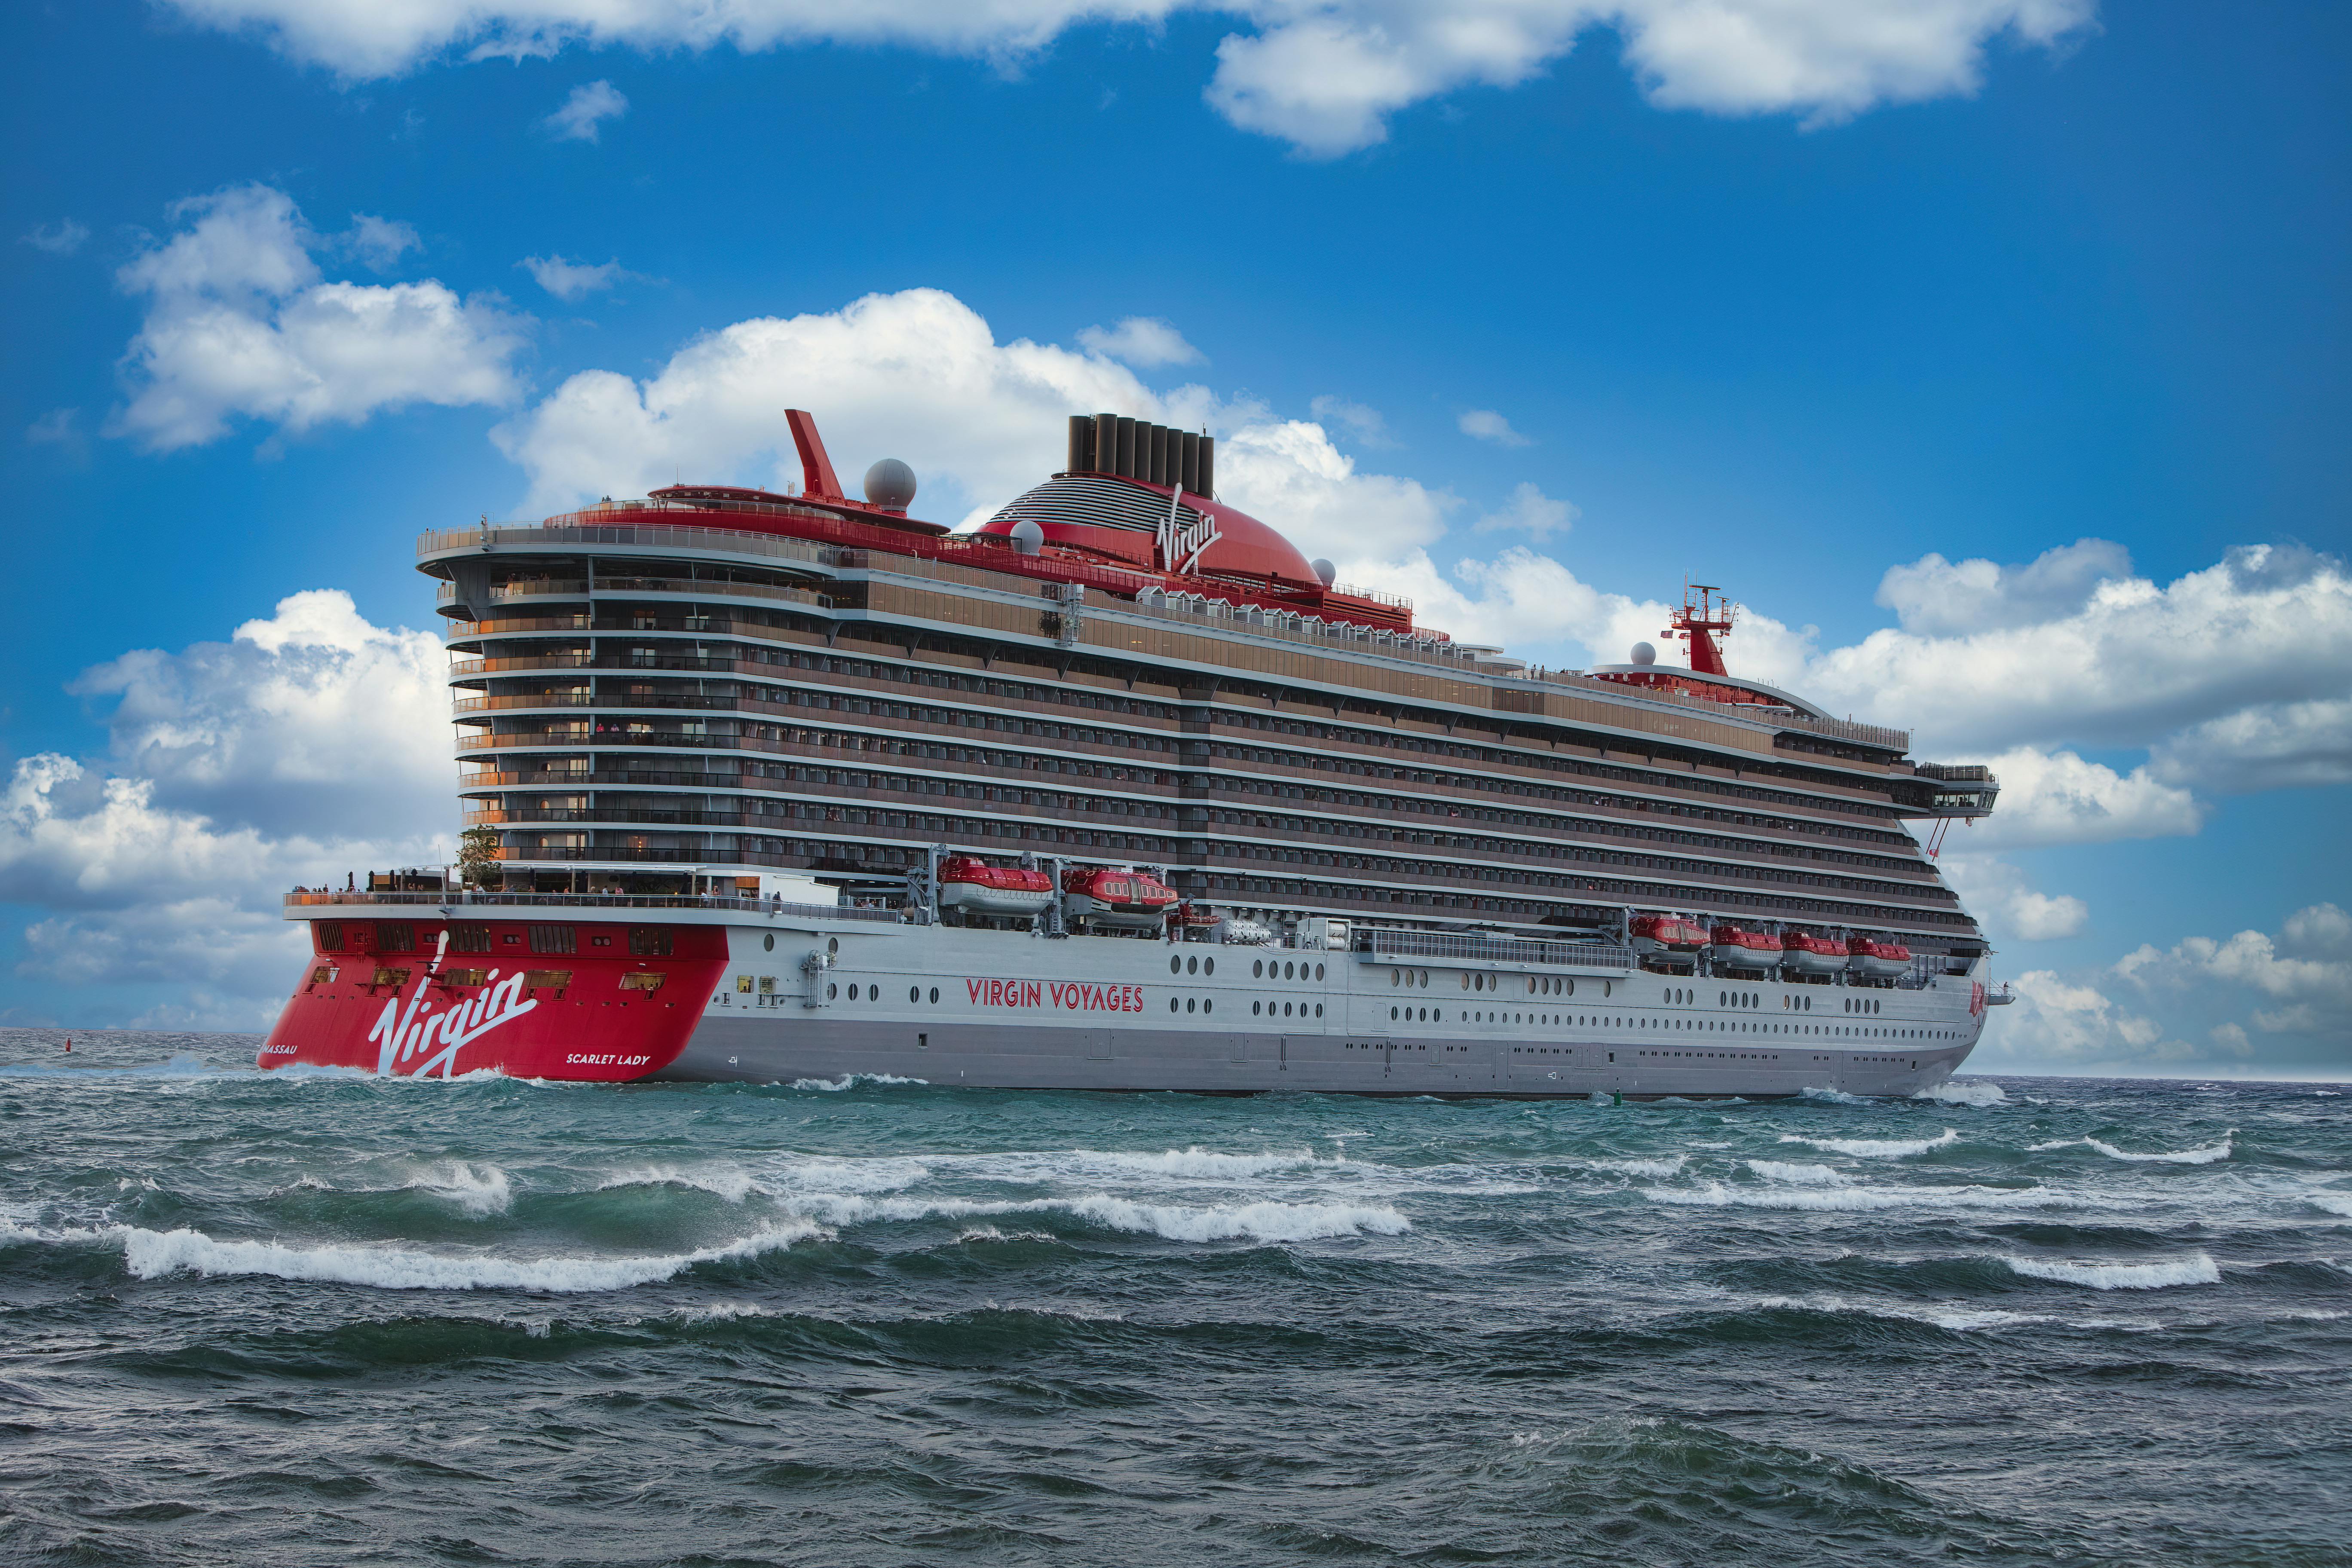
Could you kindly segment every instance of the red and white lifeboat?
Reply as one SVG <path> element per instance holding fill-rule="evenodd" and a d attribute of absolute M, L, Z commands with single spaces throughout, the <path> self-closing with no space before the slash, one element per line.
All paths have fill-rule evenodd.
<path fill-rule="evenodd" d="M 1711 962 L 1717 968 L 1742 972 L 1770 972 L 1782 963 L 1781 942 L 1772 935 L 1726 924 L 1714 927 L 1709 934 Z"/>
<path fill-rule="evenodd" d="M 1659 915 L 1642 915 L 1633 919 L 1630 928 L 1633 942 L 1637 951 L 1647 953 L 1691 954 L 1707 943 L 1707 932 L 1697 925 L 1675 916 Z"/>
<path fill-rule="evenodd" d="M 1847 966 L 1849 956 L 1844 943 L 1830 938 L 1789 931 L 1780 939 L 1782 966 L 1790 973 L 1802 975 L 1824 975 L 1836 973 Z"/>
<path fill-rule="evenodd" d="M 992 866 L 971 857 L 950 857 L 941 860 L 939 875 L 939 903 L 943 910 L 993 916 L 1035 916 L 1049 907 L 1053 895 L 1052 880 L 1044 871 Z"/>
<path fill-rule="evenodd" d="M 1097 868 L 1077 868 L 1066 870 L 1062 879 L 1065 917 L 1078 929 L 1158 930 L 1164 925 L 1168 912 L 1180 903 L 1180 894 L 1156 879 L 1139 871 Z"/>
<path fill-rule="evenodd" d="M 1848 966 L 1853 973 L 1874 979 L 1891 979 L 1907 973 L 1911 966 L 1911 956 L 1906 945 L 1856 935 L 1847 942 Z"/>

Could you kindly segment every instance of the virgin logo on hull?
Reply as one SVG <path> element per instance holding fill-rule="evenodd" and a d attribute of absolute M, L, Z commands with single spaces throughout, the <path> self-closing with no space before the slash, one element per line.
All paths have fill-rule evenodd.
<path fill-rule="evenodd" d="M 495 970 L 489 973 L 493 983 L 476 996 L 436 1015 L 425 1005 L 431 974 L 420 978 L 404 1010 L 398 993 L 389 999 L 365 1040 L 379 1045 L 378 1075 L 425 1077 L 438 1068 L 445 1079 L 453 1076 L 455 1058 L 465 1046 L 539 1005 L 535 998 L 523 998 L 526 975 L 519 972 L 499 982 Z"/>

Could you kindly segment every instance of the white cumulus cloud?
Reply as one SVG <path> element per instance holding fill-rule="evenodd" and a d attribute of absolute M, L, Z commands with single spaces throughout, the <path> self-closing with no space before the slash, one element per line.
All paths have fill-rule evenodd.
<path fill-rule="evenodd" d="M 976 521 L 1060 467 L 1067 415 L 1108 411 L 1191 427 L 1205 426 L 1216 436 L 1219 497 L 1277 524 L 1308 555 L 1403 552 L 1438 538 L 1455 499 L 1406 479 L 1363 472 L 1315 423 L 1280 420 L 1253 404 L 1226 404 L 1198 385 L 1157 392 L 1108 356 L 1023 340 L 1001 344 L 981 315 L 942 290 L 917 289 L 863 298 L 837 311 L 740 321 L 689 343 L 644 382 L 609 371 L 580 373 L 496 434 L 502 447 L 531 477 L 530 505 L 547 509 L 600 494 L 643 493 L 682 472 L 781 486 L 800 477 L 783 416 L 793 406 L 816 412 L 837 472 L 849 483 L 875 458 L 895 455 L 916 468 L 929 516 Z"/>
<path fill-rule="evenodd" d="M 1566 532 L 1581 513 L 1572 503 L 1547 497 L 1533 482 L 1523 482 L 1517 486 L 1503 506 L 1496 511 L 1482 515 L 1474 525 L 1474 531 L 1484 532 L 1507 531 L 1524 532 L 1540 542 L 1555 532 Z"/>
<path fill-rule="evenodd" d="M 359 424 L 378 411 L 420 403 L 453 405 L 508 403 L 520 390 L 509 363 L 524 344 L 518 324 L 481 300 L 464 300 L 437 281 L 378 286 L 324 280 L 311 255 L 320 246 L 285 192 L 257 184 L 176 204 L 171 215 L 182 228 L 120 270 L 121 286 L 148 300 L 147 316 L 125 355 L 131 396 L 110 427 L 154 451 L 209 443 L 227 432 L 232 416 L 260 418 L 293 433 L 329 422 Z"/>
<path fill-rule="evenodd" d="M 1088 327 L 1077 333 L 1080 343 L 1090 351 L 1142 369 L 1202 363 L 1203 357 L 1169 321 L 1155 318 L 1130 317 L 1121 320 L 1114 328 Z"/>
<path fill-rule="evenodd" d="M 528 270 L 536 283 L 551 296 L 570 302 L 611 287 L 624 273 L 616 259 L 595 265 L 573 263 L 557 256 L 527 258 L 517 265 Z"/>
<path fill-rule="evenodd" d="M 1524 447 L 1531 444 L 1529 439 L 1516 430 L 1503 415 L 1493 410 L 1475 409 L 1462 413 L 1456 423 L 1460 430 L 1475 438 L 1507 447 Z"/>
<path fill-rule="evenodd" d="M 2078 935 L 2087 923 L 2090 910 L 2084 900 L 2069 894 L 2049 894 L 2031 886 L 2021 869 L 1997 856 L 1972 849 L 1969 852 L 1945 853 L 1940 861 L 1944 875 L 1998 942 L 2011 938 L 2027 942 L 2056 941 Z"/>
<path fill-rule="evenodd" d="M 2095 0 L 877 0 L 851 6 L 834 0 L 165 0 L 191 17 L 219 27 L 258 32 L 284 52 L 356 79 L 394 75 L 456 49 L 474 58 L 551 55 L 567 47 L 632 47 L 649 53 L 729 46 L 748 51 L 808 44 L 893 45 L 1007 60 L 1035 53 L 1074 26 L 1112 24 L 1155 27 L 1185 12 L 1231 19 L 1237 28 L 1218 42 L 1205 100 L 1234 125 L 1283 139 L 1306 156 L 1333 156 L 1382 142 L 1397 111 L 1471 87 L 1513 89 L 1539 75 L 1592 28 L 1614 29 L 1652 103 L 1726 114 L 1794 112 L 1815 123 L 1843 119 L 1874 106 L 1975 91 L 1993 40 L 2049 49 L 2091 26 Z"/>
<path fill-rule="evenodd" d="M 0 901 L 33 908 L 17 973 L 68 988 L 89 986 L 91 1009 L 112 1007 L 118 987 L 152 982 L 193 988 L 175 1019 L 245 1028 L 267 1022 L 289 988 L 303 944 L 278 917 L 278 897 L 291 886 L 341 885 L 348 873 L 395 865 L 442 865 L 455 850 L 457 810 L 444 654 L 431 634 L 371 626 L 340 591 L 290 595 L 270 616 L 245 622 L 226 644 L 198 644 L 176 653 L 136 649 L 86 673 L 76 689 L 113 702 L 110 752 L 99 761 L 44 753 L 17 760 L 0 795 Z"/>
<path fill-rule="evenodd" d="M 628 99 L 606 80 L 601 79 L 575 87 L 562 104 L 541 122 L 543 126 L 555 139 L 583 141 L 593 143 L 599 142 L 603 122 L 623 117 L 628 109 Z"/>

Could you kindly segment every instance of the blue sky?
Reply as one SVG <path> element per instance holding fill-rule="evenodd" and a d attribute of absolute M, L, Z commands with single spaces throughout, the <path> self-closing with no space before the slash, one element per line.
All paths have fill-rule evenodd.
<path fill-rule="evenodd" d="M 681 0 L 445 5 L 439 0 L 98 0 L 8 12 L 5 465 L 21 521 L 0 741 L 15 776 L 0 858 L 0 1018 L 249 1027 L 292 973 L 269 895 L 304 875 L 432 851 L 456 826 L 434 681 L 416 531 L 686 477 L 774 479 L 782 405 L 814 408 L 845 472 L 896 454 L 923 476 L 922 512 L 956 521 L 1051 466 L 1067 408 L 1118 405 L 1213 425 L 1240 498 L 1360 579 L 1413 594 L 1430 623 L 1560 664 L 1619 658 L 1686 574 L 1731 584 L 1749 611 L 1733 665 L 1918 734 L 1923 756 L 2000 762 L 2014 807 L 1947 852 L 2030 999 L 2000 1018 L 1980 1065 L 2202 1073 L 2352 1072 L 2346 782 L 2352 777 L 2347 128 L 2352 22 L 2341 6 L 1895 0 L 1010 0 L 992 9 L 891 0 L 843 23 L 811 0 L 744 0 L 716 39 Z"/>

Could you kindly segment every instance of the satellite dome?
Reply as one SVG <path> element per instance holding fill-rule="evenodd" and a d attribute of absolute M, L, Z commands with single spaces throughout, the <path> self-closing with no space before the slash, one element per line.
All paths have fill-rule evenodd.
<path fill-rule="evenodd" d="M 1019 554 L 1034 556 L 1040 552 L 1045 537 L 1043 528 L 1034 520 L 1024 519 L 1014 523 L 1008 531 L 1014 551 Z"/>
<path fill-rule="evenodd" d="M 917 478 L 909 466 L 897 458 L 884 458 L 873 464 L 866 473 L 864 483 L 865 495 L 869 503 L 884 510 L 903 511 L 908 508 L 917 492 Z"/>
<path fill-rule="evenodd" d="M 1654 664 L 1656 658 L 1656 650 L 1651 643 L 1643 641 L 1635 643 L 1632 650 L 1632 662 L 1637 665 L 1646 666 Z"/>
<path fill-rule="evenodd" d="M 1322 558 L 1317 558 L 1310 563 L 1311 567 L 1321 583 L 1327 589 L 1332 586 L 1336 580 L 1336 567 L 1329 560 Z"/>

